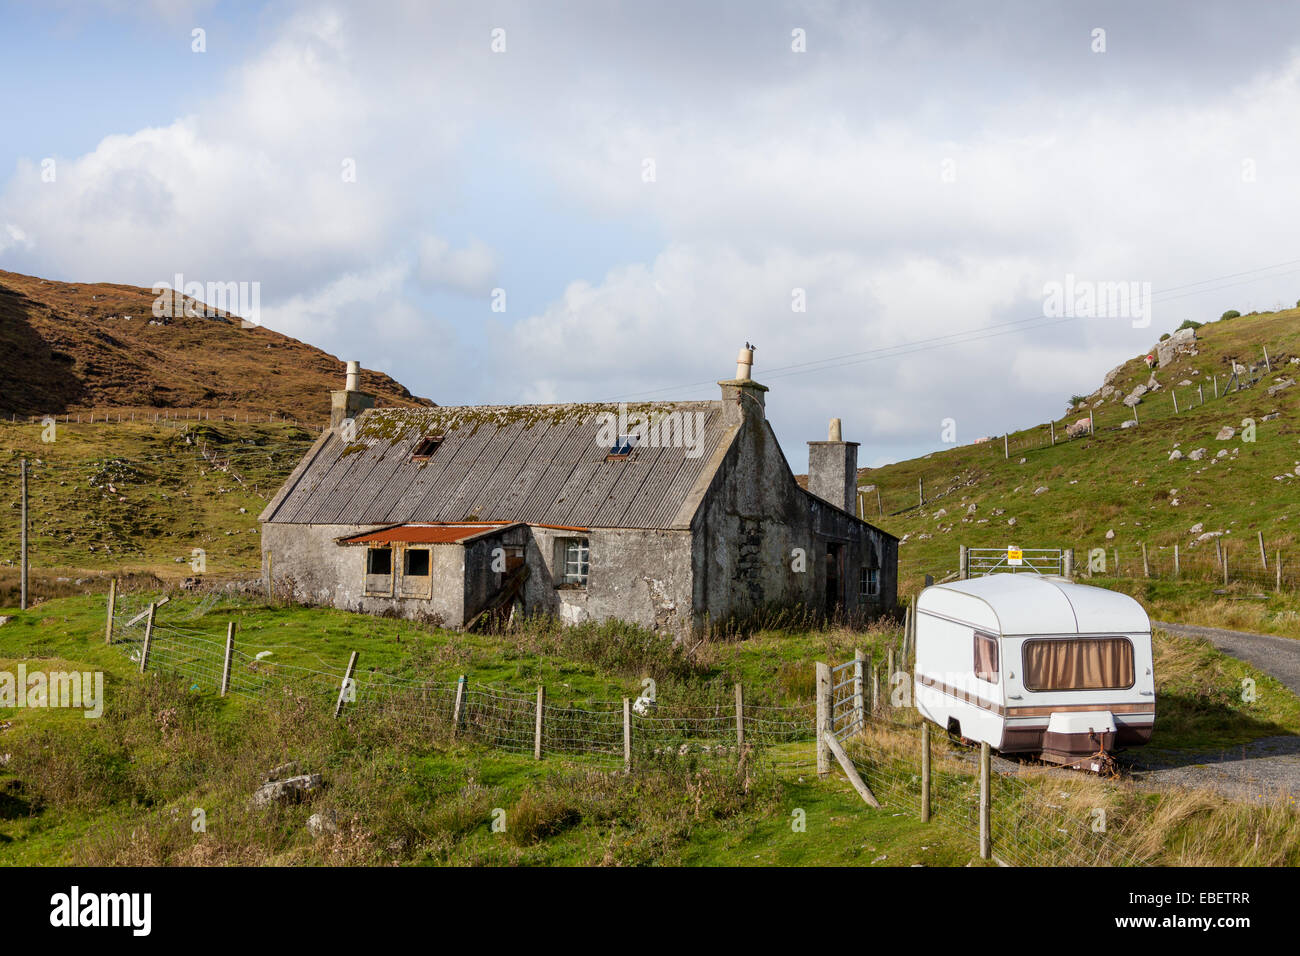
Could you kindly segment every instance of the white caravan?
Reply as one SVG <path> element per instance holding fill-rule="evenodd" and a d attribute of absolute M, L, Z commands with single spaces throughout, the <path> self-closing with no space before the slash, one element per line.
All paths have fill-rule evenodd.
<path fill-rule="evenodd" d="M 1046 761 L 1100 771 L 1114 748 L 1148 743 L 1156 714 L 1150 620 L 1141 605 L 1126 595 L 1053 577 L 1022 573 L 1000 573 L 927 587 L 916 601 L 914 700 L 923 716 L 957 736 L 989 744 L 1003 753 L 1039 754 Z"/>

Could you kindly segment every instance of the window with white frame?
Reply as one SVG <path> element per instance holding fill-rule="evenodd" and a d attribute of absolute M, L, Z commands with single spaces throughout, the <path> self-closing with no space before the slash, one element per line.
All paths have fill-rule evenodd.
<path fill-rule="evenodd" d="M 879 569 L 863 567 L 860 570 L 860 596 L 864 598 L 877 598 L 880 593 Z"/>
<path fill-rule="evenodd" d="M 588 584 L 589 568 L 589 539 L 584 537 L 557 539 L 557 560 L 560 583 L 566 585 L 584 587 Z"/>

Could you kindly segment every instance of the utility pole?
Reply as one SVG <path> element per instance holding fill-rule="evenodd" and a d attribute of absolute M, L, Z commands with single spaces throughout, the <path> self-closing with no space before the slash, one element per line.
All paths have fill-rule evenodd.
<path fill-rule="evenodd" d="M 20 609 L 25 611 L 28 606 L 28 504 L 27 479 L 27 460 L 24 456 L 20 463 L 21 487 L 21 536 Z"/>

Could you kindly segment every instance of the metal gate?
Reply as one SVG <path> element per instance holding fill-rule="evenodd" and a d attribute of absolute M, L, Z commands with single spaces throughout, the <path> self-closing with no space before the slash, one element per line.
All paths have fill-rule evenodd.
<path fill-rule="evenodd" d="M 1071 549 L 1025 548 L 1009 547 L 1000 549 L 990 548 L 964 548 L 962 556 L 964 560 L 959 576 L 963 578 L 975 577 L 997 572 L 1028 572 L 1043 575 L 1069 576 L 1072 553 Z"/>

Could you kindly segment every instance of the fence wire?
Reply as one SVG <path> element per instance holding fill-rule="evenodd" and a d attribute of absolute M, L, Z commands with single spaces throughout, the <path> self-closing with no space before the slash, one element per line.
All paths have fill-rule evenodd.
<path fill-rule="evenodd" d="M 345 672 L 265 660 L 236 646 L 232 650 L 227 693 L 255 700 L 277 690 L 333 707 L 343 692 L 346 706 L 513 753 L 533 753 L 537 744 L 538 696 L 476 683 L 410 678 L 374 672 L 354 674 L 351 685 L 344 691 Z M 734 702 L 699 705 L 658 705 L 630 714 L 631 750 L 641 754 L 676 752 L 736 753 L 741 742 Z M 542 754 L 622 759 L 626 750 L 623 701 L 553 702 L 542 702 Z M 163 622 L 161 608 L 156 612 L 144 670 L 165 672 L 186 682 L 190 690 L 219 692 L 225 670 L 225 641 L 186 623 L 193 615 Z M 815 733 L 812 702 L 793 705 L 745 704 L 742 723 L 744 744 L 750 748 L 812 741 Z M 138 665 L 143 656 L 149 596 L 136 593 L 118 594 L 114 617 L 114 645 Z"/>

